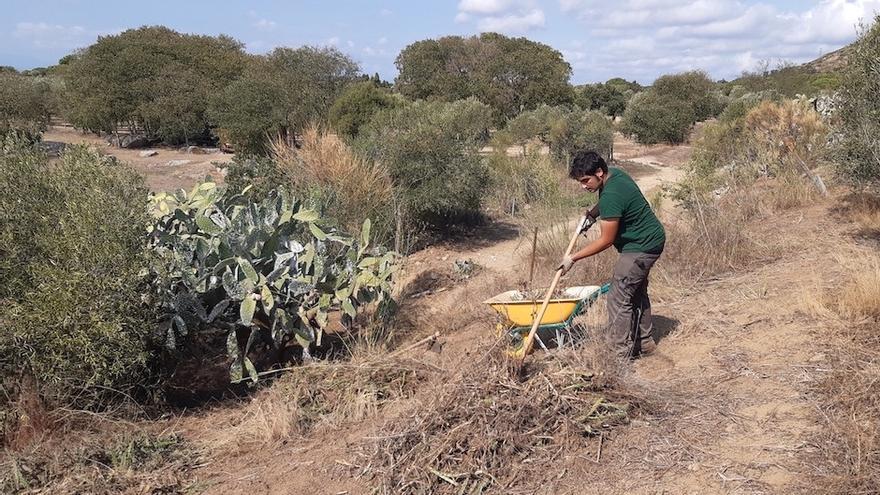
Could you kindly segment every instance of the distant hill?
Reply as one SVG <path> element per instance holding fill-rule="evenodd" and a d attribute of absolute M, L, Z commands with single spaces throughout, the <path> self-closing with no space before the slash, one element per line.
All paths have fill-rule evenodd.
<path fill-rule="evenodd" d="M 828 53 L 810 62 L 803 64 L 804 67 L 817 73 L 838 72 L 845 67 L 848 57 L 853 50 L 853 45 L 851 44 L 839 49 Z"/>
<path fill-rule="evenodd" d="M 855 48 L 851 44 L 826 54 L 812 61 L 798 65 L 784 65 L 777 69 L 761 73 L 754 72 L 745 74 L 727 84 L 730 87 L 739 85 L 752 92 L 774 90 L 788 97 L 799 95 L 813 96 L 824 91 L 833 91 L 841 84 L 841 73 L 847 64 L 847 58 Z"/>

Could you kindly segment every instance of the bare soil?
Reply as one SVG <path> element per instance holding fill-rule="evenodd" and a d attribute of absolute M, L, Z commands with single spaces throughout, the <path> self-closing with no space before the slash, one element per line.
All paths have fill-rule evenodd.
<path fill-rule="evenodd" d="M 43 135 L 43 143 L 86 144 L 101 152 L 128 163 L 144 176 L 148 187 L 153 191 L 174 191 L 181 188 L 188 189 L 209 175 L 215 181 L 222 182 L 225 172 L 223 167 L 232 161 L 234 155 L 218 152 L 198 153 L 205 148 L 198 148 L 196 153 L 187 152 L 184 147 L 156 147 L 137 149 L 127 149 L 110 146 L 105 138 L 89 133 L 80 132 L 69 126 L 57 125 L 50 127 Z M 144 151 L 155 151 L 157 155 L 147 157 L 141 156 Z"/>

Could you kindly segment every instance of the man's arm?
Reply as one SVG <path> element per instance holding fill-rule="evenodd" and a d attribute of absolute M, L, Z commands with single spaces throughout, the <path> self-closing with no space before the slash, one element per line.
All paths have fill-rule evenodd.
<path fill-rule="evenodd" d="M 582 249 L 571 255 L 572 260 L 575 261 L 597 254 L 612 246 L 618 231 L 619 225 L 619 219 L 604 219 L 599 221 L 600 231 L 600 236 Z"/>

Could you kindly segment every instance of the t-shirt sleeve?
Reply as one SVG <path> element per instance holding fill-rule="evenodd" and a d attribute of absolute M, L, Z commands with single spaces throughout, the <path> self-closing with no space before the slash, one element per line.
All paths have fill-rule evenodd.
<path fill-rule="evenodd" d="M 614 191 L 606 191 L 605 194 L 601 194 L 598 202 L 600 219 L 612 219 L 621 218 L 623 215 L 624 205 L 622 199 L 619 194 L 615 194 Z"/>

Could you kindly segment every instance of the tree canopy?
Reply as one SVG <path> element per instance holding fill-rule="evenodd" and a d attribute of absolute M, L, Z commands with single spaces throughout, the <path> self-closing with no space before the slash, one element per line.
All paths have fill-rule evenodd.
<path fill-rule="evenodd" d="M 181 34 L 160 25 L 128 30 L 116 35 L 100 37 L 97 42 L 64 61 L 65 67 L 63 74 L 68 92 L 68 117 L 75 126 L 92 131 L 115 132 L 122 125 L 171 142 L 182 142 L 203 137 L 209 126 L 206 114 L 210 95 L 219 91 L 240 75 L 246 57 L 241 43 L 227 36 L 208 36 Z"/>
<path fill-rule="evenodd" d="M 404 48 L 395 60 L 399 73 L 395 83 L 397 90 L 409 99 L 426 99 L 453 101 L 473 96 L 493 108 L 497 118 L 509 118 L 525 110 L 533 109 L 542 104 L 556 105 L 573 102 L 573 92 L 569 82 L 571 67 L 563 58 L 561 53 L 547 45 L 524 38 L 512 38 L 494 33 L 486 33 L 468 38 L 453 36 L 418 41 Z"/>
<path fill-rule="evenodd" d="M 277 48 L 269 55 L 254 57 L 241 76 L 212 99 L 210 116 L 214 122 L 235 146 L 238 151 L 259 152 L 264 149 L 270 136 L 278 136 L 284 139 L 293 140 L 296 133 L 313 121 L 323 119 L 332 104 L 346 86 L 357 77 L 359 70 L 357 64 L 348 56 L 333 48 L 302 47 L 297 49 Z"/>

